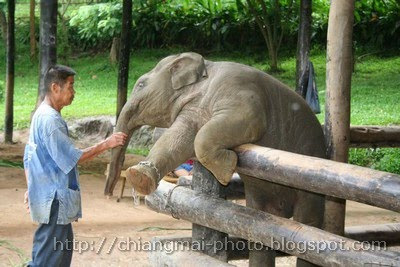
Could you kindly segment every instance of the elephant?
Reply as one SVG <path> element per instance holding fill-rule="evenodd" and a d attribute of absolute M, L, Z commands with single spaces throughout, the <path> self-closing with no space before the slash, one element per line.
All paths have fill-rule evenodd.
<path fill-rule="evenodd" d="M 154 191 L 163 176 L 193 156 L 216 177 L 223 186 L 228 184 L 235 170 L 238 158 L 232 148 L 247 143 L 252 143 L 268 147 L 306 155 L 324 158 L 326 154 L 324 136 L 321 125 L 315 115 L 304 100 L 286 85 L 266 73 L 249 66 L 232 62 L 215 62 L 204 59 L 200 54 L 189 52 L 169 56 L 163 59 L 149 72 L 140 77 L 136 82 L 130 98 L 123 108 L 117 121 L 116 130 L 127 133 L 129 138 L 134 130 L 143 125 L 168 128 L 151 149 L 145 161 L 127 169 L 126 174 L 136 191 L 146 195 Z M 324 210 L 324 196 L 283 186 L 240 174 L 245 186 L 246 205 L 258 209 L 287 218 L 293 217 L 295 220 L 321 228 Z M 113 149 L 105 191 L 106 196 L 111 194 L 121 171 L 127 144 Z"/>

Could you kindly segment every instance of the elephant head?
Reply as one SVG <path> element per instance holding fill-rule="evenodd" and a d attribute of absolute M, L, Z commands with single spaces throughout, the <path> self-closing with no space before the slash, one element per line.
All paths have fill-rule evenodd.
<path fill-rule="evenodd" d="M 113 149 L 109 172 L 107 178 L 105 190 L 105 195 L 111 195 L 120 175 L 125 156 L 125 151 L 134 130 L 143 125 L 147 125 L 166 128 L 170 127 L 184 106 L 192 100 L 188 87 L 207 77 L 207 74 L 204 60 L 201 55 L 194 53 L 181 53 L 183 54 L 169 56 L 160 61 L 151 71 L 141 76 L 137 81 L 132 91 L 130 98 L 124 106 L 118 118 L 116 126 L 116 131 L 128 134 L 128 140 L 123 147 L 118 147 Z"/>

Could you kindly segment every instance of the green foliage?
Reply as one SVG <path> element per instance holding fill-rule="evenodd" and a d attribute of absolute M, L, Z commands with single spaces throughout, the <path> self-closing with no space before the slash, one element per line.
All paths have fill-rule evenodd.
<path fill-rule="evenodd" d="M 30 40 L 30 24 L 29 17 L 16 17 L 15 22 L 15 39 L 17 44 L 29 44 Z M 35 32 L 37 37 L 37 41 L 39 41 L 39 18 L 35 16 Z"/>
<path fill-rule="evenodd" d="M 253 16 L 248 10 L 246 0 L 133 0 L 133 25 L 132 40 L 134 48 L 151 48 L 184 46 L 194 50 L 220 51 L 224 50 L 259 51 L 265 51 L 265 46 L 263 38 Z M 69 20 L 67 33 L 58 31 L 62 42 L 59 52 L 60 56 L 64 51 L 69 51 L 68 45 L 72 45 L 75 52 L 90 49 L 108 48 L 114 37 L 120 35 L 122 12 L 122 0 L 109 0 L 95 1 L 85 0 L 86 4 L 69 6 L 65 18 Z M 357 0 L 356 4 L 354 30 L 354 42 L 357 49 L 366 48 L 370 50 L 397 49 L 400 45 L 400 2 L 396 0 Z M 282 40 L 282 50 L 292 52 L 296 49 L 299 14 L 298 10 L 299 0 L 295 0 L 293 12 L 289 12 L 291 0 L 279 0 L 281 14 L 282 28 L 284 32 Z M 330 1 L 326 0 L 313 0 L 312 42 L 315 47 L 325 48 Z M 17 2 L 16 12 L 17 24 L 17 42 L 29 43 L 29 5 L 27 0 Z M 272 22 L 276 13 L 270 1 L 265 0 L 268 10 L 269 18 Z M 0 8 L 5 9 L 6 0 L 0 0 Z M 36 15 L 39 16 L 39 8 L 36 4 Z M 36 28 L 40 24 L 37 19 Z"/>
<path fill-rule="evenodd" d="M 122 15 L 122 6 L 120 3 L 110 2 L 108 3 L 104 3 L 82 6 L 79 9 L 72 12 L 69 24 L 72 28 L 71 30 L 76 33 L 76 39 L 71 39 L 76 45 L 88 47 L 96 46 L 111 42 L 112 38 L 120 34 Z"/>
<path fill-rule="evenodd" d="M 133 21 L 132 42 L 134 48 L 155 48 L 160 47 L 183 46 L 196 50 L 241 50 L 264 51 L 265 47 L 263 37 L 259 30 L 254 17 L 248 9 L 246 0 L 133 0 Z M 120 34 L 122 14 L 122 0 L 113 0 L 100 3 L 70 6 L 66 16 L 68 29 L 68 34 L 58 32 L 61 37 L 65 36 L 69 37 L 65 44 L 69 43 L 80 50 L 91 48 L 108 48 L 114 37 Z M 354 36 L 355 44 L 362 47 L 369 46 L 377 49 L 383 48 L 395 48 L 400 46 L 400 2 L 393 0 L 360 0 L 356 2 Z M 296 49 L 297 32 L 299 20 L 299 14 L 298 9 L 299 1 L 295 0 L 292 9 L 290 0 L 279 0 L 279 6 L 281 13 L 282 29 L 284 33 L 282 40 L 282 49 L 292 51 Z M 312 36 L 313 44 L 319 47 L 325 47 L 329 12 L 329 0 L 313 0 L 313 13 Z M 24 14 L 20 13 L 21 8 L 17 8 L 17 19 L 21 25 L 17 31 L 18 39 L 25 43 L 29 40 L 29 34 L 28 5 L 24 4 Z M 277 16 L 271 1 L 266 1 L 270 22 Z"/>
<path fill-rule="evenodd" d="M 355 15 L 354 38 L 358 44 L 368 44 L 369 46 L 382 47 L 386 48 L 389 47 L 396 47 L 400 46 L 400 1 L 396 0 L 365 0 L 361 1 L 356 1 Z"/>
<path fill-rule="evenodd" d="M 370 148 L 366 149 L 362 149 L 358 148 L 359 149 L 350 149 L 349 159 L 349 163 L 374 169 L 388 172 L 400 174 L 400 148 L 378 148 L 374 149 Z"/>
<path fill-rule="evenodd" d="M 313 8 L 312 17 L 312 41 L 314 44 L 318 44 L 322 47 L 323 45 L 324 47 L 326 43 L 328 23 L 329 13 L 329 1 L 323 0 L 313 0 L 312 3 L 312 10 Z"/>
<path fill-rule="evenodd" d="M 5 84 L 3 80 L 0 80 L 0 102 L 1 104 L 4 100 L 4 95 L 5 89 L 4 91 L 5 85 Z"/>
<path fill-rule="evenodd" d="M 240 46 L 247 46 L 251 43 L 263 43 L 251 18 L 243 10 L 243 3 L 239 0 L 220 0 L 216 1 L 210 0 L 198 0 L 194 1 L 184 0 L 136 0 L 133 4 L 133 41 L 133 46 L 139 48 L 145 47 L 149 48 L 181 45 L 193 48 L 215 48 L 219 50 L 223 48 L 232 48 Z M 82 47 L 82 42 L 86 48 L 95 47 L 105 44 L 109 45 L 113 37 L 118 35 L 121 25 L 122 5 L 118 2 L 105 3 L 83 6 L 71 13 L 70 26 L 72 41 L 76 46 Z"/>

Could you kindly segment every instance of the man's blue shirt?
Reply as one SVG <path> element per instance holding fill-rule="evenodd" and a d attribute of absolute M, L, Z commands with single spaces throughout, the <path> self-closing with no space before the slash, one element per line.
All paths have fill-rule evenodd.
<path fill-rule="evenodd" d="M 59 212 L 57 224 L 67 224 L 77 219 L 82 217 L 80 188 L 79 185 L 79 177 L 77 169 L 77 163 L 82 154 L 81 150 L 75 148 L 68 135 L 68 130 L 67 125 L 58 112 L 46 103 L 42 103 L 36 111 L 32 119 L 29 137 L 29 141 L 25 148 L 24 159 L 24 166 L 28 171 L 28 184 L 29 204 L 32 220 L 42 223 L 48 223 L 52 201 L 56 197 L 59 201 Z"/>

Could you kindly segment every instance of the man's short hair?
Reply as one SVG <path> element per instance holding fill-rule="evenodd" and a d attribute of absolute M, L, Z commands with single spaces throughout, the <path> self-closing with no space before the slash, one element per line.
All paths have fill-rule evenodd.
<path fill-rule="evenodd" d="M 55 83 L 62 87 L 65 83 L 68 77 L 76 75 L 76 73 L 72 68 L 62 65 L 56 65 L 49 67 L 47 71 L 44 78 L 44 84 L 46 95 L 49 91 L 50 93 L 51 83 Z"/>

